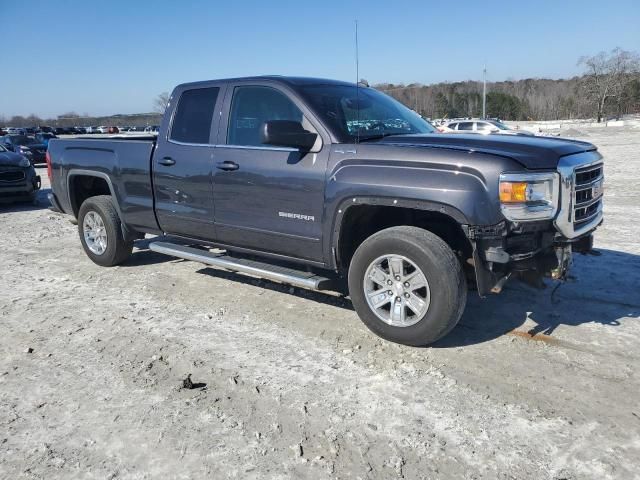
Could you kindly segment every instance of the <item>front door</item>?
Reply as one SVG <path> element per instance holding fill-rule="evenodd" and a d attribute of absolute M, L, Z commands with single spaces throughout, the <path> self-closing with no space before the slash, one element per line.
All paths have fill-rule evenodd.
<path fill-rule="evenodd" d="M 157 148 L 153 156 L 153 177 L 156 215 L 161 228 L 166 233 L 210 240 L 215 239 L 213 191 L 213 159 L 219 115 L 213 115 L 220 110 L 215 106 L 222 101 L 220 87 L 186 89 L 175 94 L 179 96 L 171 124 L 167 126 L 168 136 L 158 139 Z"/>
<path fill-rule="evenodd" d="M 237 85 L 228 93 L 233 95 L 224 110 L 229 112 L 225 131 L 221 127 L 219 144 L 214 153 L 214 200 L 216 211 L 216 233 L 221 243 L 315 261 L 322 261 L 322 220 L 324 201 L 325 174 L 329 148 L 316 148 L 317 153 L 305 152 L 292 148 L 268 146 L 261 143 L 259 129 L 264 122 L 270 120 L 289 120 L 301 122 L 305 129 L 318 132 L 307 116 L 303 115 L 300 105 L 286 93 L 273 86 Z"/>

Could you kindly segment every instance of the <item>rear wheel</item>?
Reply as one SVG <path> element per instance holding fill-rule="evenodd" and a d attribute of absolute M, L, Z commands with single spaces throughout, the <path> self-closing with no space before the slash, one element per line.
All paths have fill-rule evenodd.
<path fill-rule="evenodd" d="M 355 310 L 368 328 L 381 337 L 398 343 L 415 346 L 427 345 L 441 338 L 454 328 L 463 313 L 466 302 L 467 289 L 464 274 L 459 261 L 448 245 L 439 237 L 428 231 L 416 227 L 402 226 L 383 230 L 371 236 L 361 244 L 354 254 L 349 271 L 349 291 Z"/>
<path fill-rule="evenodd" d="M 81 205 L 78 216 L 78 229 L 82 245 L 88 257 L 95 263 L 102 266 L 113 266 L 122 263 L 130 256 L 133 246 L 133 242 L 124 240 L 121 221 L 111 198 L 108 194 L 89 198 Z"/>

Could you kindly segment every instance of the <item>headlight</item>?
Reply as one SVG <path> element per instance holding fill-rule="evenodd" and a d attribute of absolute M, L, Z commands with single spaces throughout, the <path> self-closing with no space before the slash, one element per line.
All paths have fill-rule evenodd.
<path fill-rule="evenodd" d="M 22 167 L 30 167 L 31 165 L 31 163 L 29 159 L 24 157 L 23 156 L 19 163 L 19 166 Z"/>
<path fill-rule="evenodd" d="M 554 218 L 558 208 L 559 192 L 559 179 L 557 173 L 547 172 L 545 173 L 536 173 L 512 174 L 506 173 L 500 175 L 499 195 L 502 213 L 508 220 L 515 221 L 541 220 Z"/>

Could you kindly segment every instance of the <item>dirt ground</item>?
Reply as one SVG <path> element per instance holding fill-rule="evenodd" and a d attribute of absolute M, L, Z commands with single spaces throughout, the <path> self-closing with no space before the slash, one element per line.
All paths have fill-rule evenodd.
<path fill-rule="evenodd" d="M 83 254 L 74 224 L 46 209 L 46 184 L 38 207 L 13 205 L 0 208 L 0 478 L 87 479 L 208 478 L 499 479 L 640 479 L 640 128 L 582 129 L 580 137 L 596 143 L 606 157 L 606 221 L 595 237 L 600 256 L 576 257 L 572 280 L 552 294 L 553 285 L 541 292 L 512 282 L 501 295 L 481 300 L 472 292 L 461 323 L 448 337 L 430 348 L 408 348 L 379 340 L 362 325 L 346 299 L 292 288 L 153 254 L 142 240 L 128 264 L 110 269 L 97 267 Z M 197 388 L 180 389 L 188 373 Z"/>

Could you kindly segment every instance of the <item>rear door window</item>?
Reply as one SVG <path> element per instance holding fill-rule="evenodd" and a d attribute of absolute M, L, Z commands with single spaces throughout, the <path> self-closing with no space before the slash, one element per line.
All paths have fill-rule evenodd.
<path fill-rule="evenodd" d="M 181 95 L 174 116 L 171 129 L 170 140 L 183 143 L 196 144 L 209 144 L 213 115 L 219 91 L 219 87 L 211 87 L 197 89 L 185 90 Z"/>
<path fill-rule="evenodd" d="M 458 130 L 471 131 L 473 131 L 473 122 L 460 122 L 458 126 Z"/>

